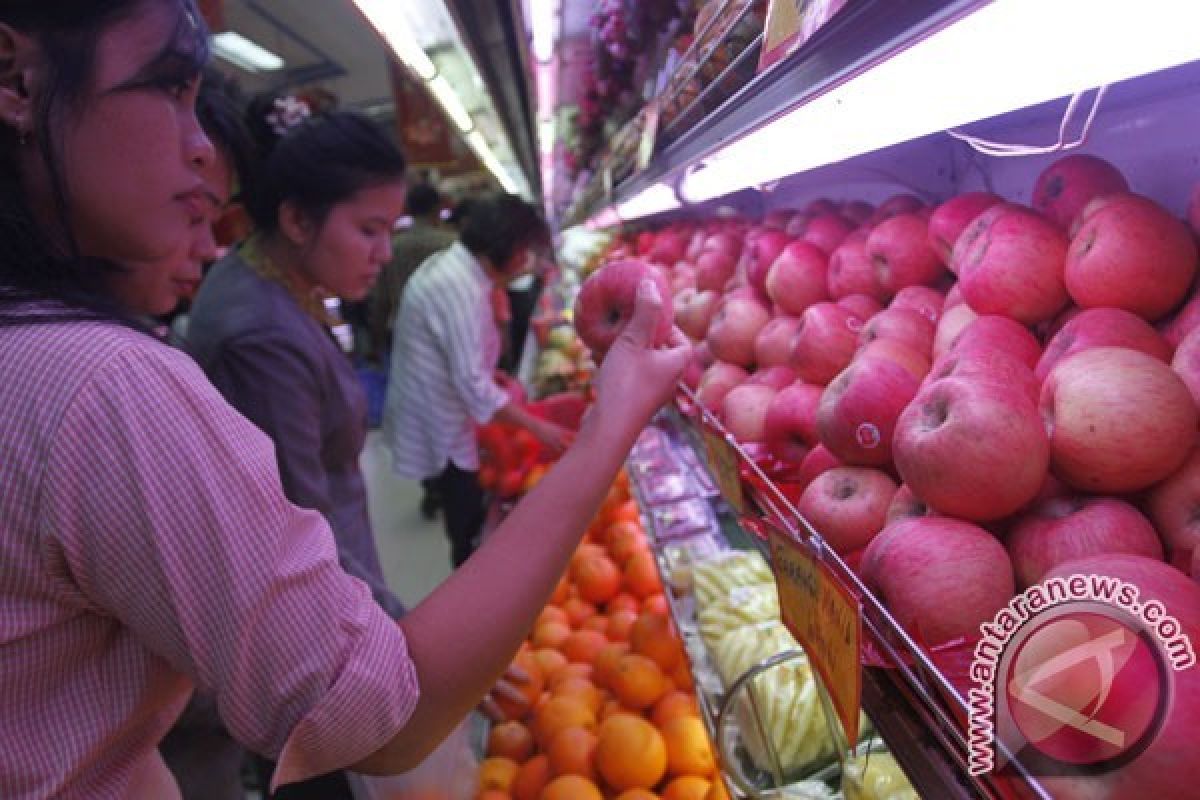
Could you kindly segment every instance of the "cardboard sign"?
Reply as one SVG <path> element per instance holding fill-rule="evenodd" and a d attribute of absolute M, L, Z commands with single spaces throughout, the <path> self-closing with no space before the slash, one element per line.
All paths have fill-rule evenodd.
<path fill-rule="evenodd" d="M 746 509 L 739 468 L 739 457 L 733 446 L 719 433 L 710 429 L 706 426 L 702 426 L 701 431 L 705 448 L 706 458 L 710 471 L 723 497 L 738 513 L 744 513 Z"/>
<path fill-rule="evenodd" d="M 826 689 L 850 744 L 858 741 L 862 678 L 861 669 L 862 618 L 861 603 L 832 572 L 830 568 L 805 547 L 780 530 L 772 529 L 769 534 L 773 569 L 777 583 L 782 619 L 786 627 L 803 647 Z"/>

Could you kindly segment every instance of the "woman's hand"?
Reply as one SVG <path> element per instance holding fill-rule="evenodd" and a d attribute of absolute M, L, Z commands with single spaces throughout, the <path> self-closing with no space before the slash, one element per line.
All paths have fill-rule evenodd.
<path fill-rule="evenodd" d="M 528 699 L 517 687 L 531 682 L 530 676 L 513 663 L 484 698 L 478 709 L 494 723 L 501 723 L 507 718 L 497 701 L 501 699 L 515 703 L 519 706 L 526 707 L 530 704 Z"/>
<path fill-rule="evenodd" d="M 539 420 L 538 424 L 530 429 L 539 442 L 549 450 L 555 456 L 559 455 L 567 449 L 575 440 L 575 432 L 565 427 L 546 420 Z"/>

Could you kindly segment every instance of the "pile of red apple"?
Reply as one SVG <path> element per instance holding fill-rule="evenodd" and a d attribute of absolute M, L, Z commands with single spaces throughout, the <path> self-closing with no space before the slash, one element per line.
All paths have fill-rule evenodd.
<path fill-rule="evenodd" d="M 897 195 L 875 208 L 861 202 L 816 201 L 798 212 L 774 212 L 759 223 L 729 220 L 676 225 L 642 235 L 617 256 L 653 263 L 672 288 L 676 325 L 696 343 L 686 380 L 736 437 L 793 464 L 803 488 L 798 508 L 836 551 L 850 558 L 900 623 L 930 645 L 972 635 L 1020 590 L 1076 563 L 1137 581 L 1146 596 L 1170 590 L 1164 601 L 1200 642 L 1200 586 L 1181 577 L 1179 569 L 1200 579 L 1200 461 L 1197 399 L 1200 395 L 1200 294 L 1195 293 L 1200 203 L 1193 203 L 1191 226 L 1148 197 L 1134 194 L 1116 167 L 1094 156 L 1072 155 L 1054 163 L 1036 180 L 1030 208 L 987 193 L 965 193 L 932 207 L 913 195 Z M 1141 796 L 1151 796 L 1157 768 L 1179 756 L 1186 742 L 1155 744 L 1137 762 Z M 1180 674 L 1172 720 L 1200 710 L 1200 677 Z"/>

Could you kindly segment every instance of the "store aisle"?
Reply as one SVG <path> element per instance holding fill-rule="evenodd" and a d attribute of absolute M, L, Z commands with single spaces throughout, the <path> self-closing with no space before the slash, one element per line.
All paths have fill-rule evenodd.
<path fill-rule="evenodd" d="M 440 516 L 432 520 L 425 520 L 418 511 L 422 493 L 419 483 L 398 479 L 391 471 L 390 458 L 379 431 L 371 431 L 361 458 L 361 465 L 366 478 L 372 526 L 376 538 L 384 572 L 390 586 L 410 608 L 427 595 L 450 573 L 450 550 Z"/>

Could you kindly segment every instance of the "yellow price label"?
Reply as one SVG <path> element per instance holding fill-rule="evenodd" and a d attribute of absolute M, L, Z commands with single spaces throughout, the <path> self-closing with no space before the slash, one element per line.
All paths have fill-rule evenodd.
<path fill-rule="evenodd" d="M 701 428 L 707 460 L 712 476 L 725 500 L 739 513 L 744 513 L 746 509 L 740 474 L 738 454 L 730 443 L 721 435 L 706 428 Z"/>
<path fill-rule="evenodd" d="M 850 744 L 858 740 L 861 703 L 861 656 L 862 622 L 861 603 L 830 570 L 829 566 L 781 531 L 771 529 L 770 534 L 772 566 L 776 579 L 783 623 L 807 652 L 810 662 L 825 686 Z"/>

